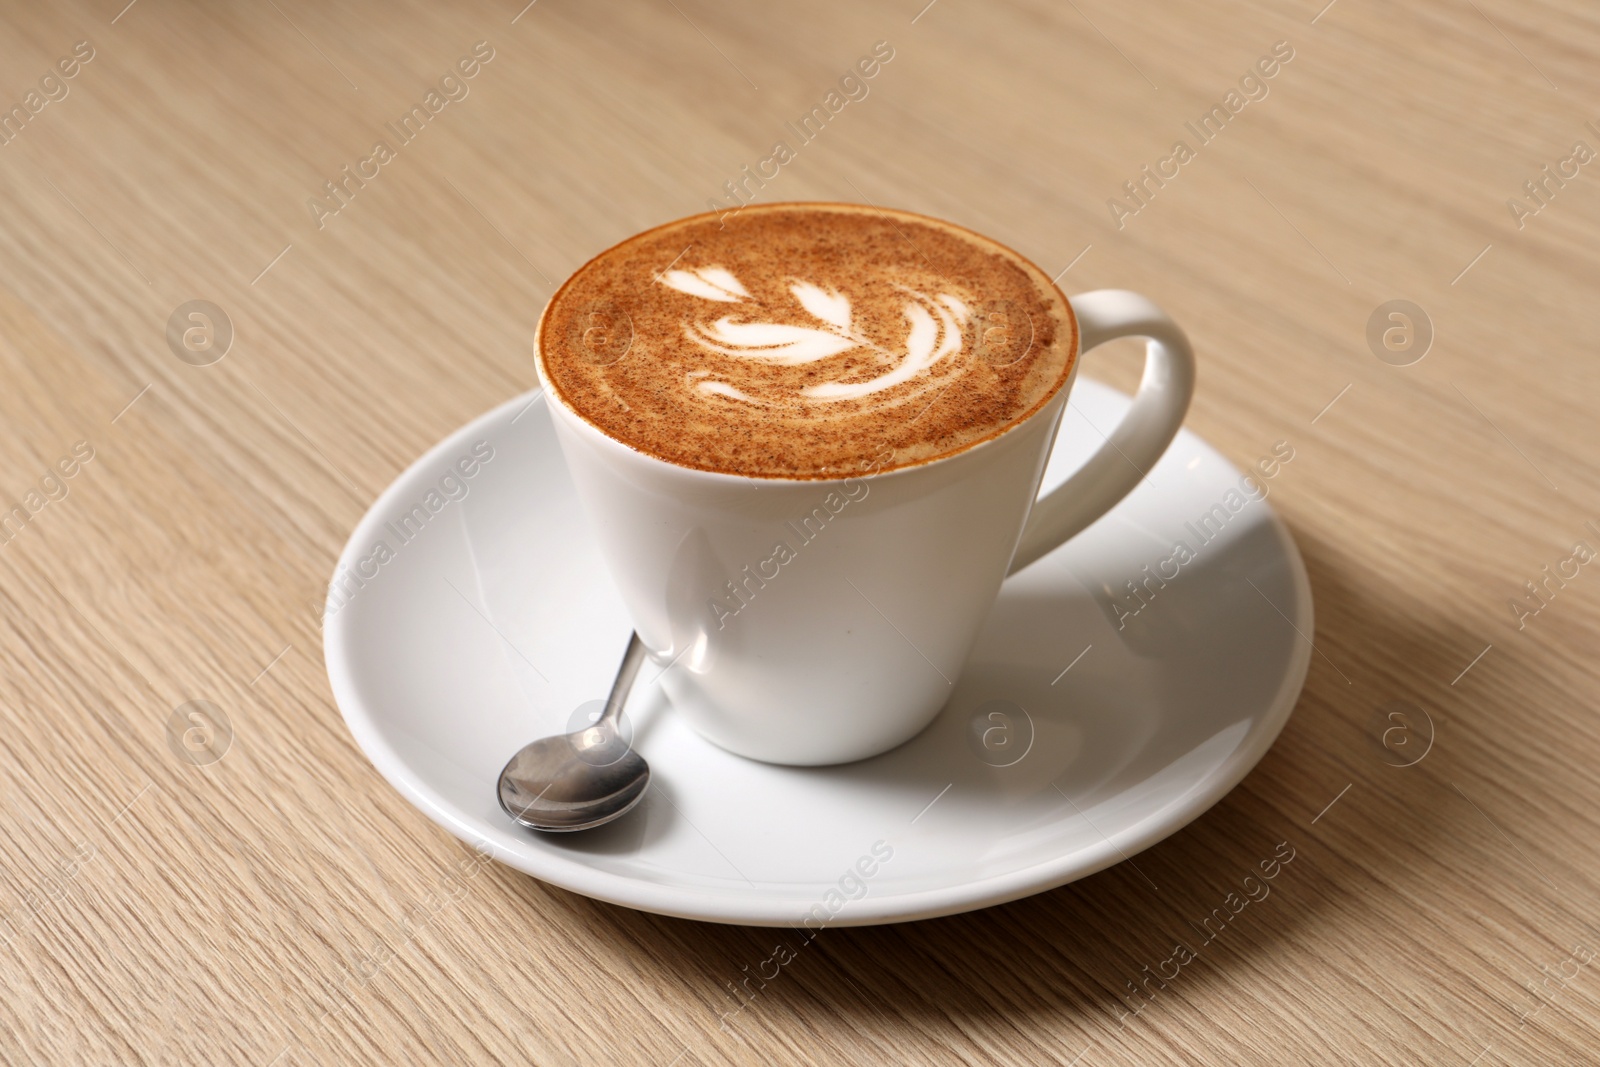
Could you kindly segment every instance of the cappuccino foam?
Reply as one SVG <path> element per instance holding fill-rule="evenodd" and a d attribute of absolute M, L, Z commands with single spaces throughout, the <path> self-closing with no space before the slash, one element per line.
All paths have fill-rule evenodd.
<path fill-rule="evenodd" d="M 692 217 L 635 236 L 590 260 L 558 290 L 541 318 L 538 345 L 546 382 L 571 409 L 612 438 L 675 465 L 754 477 L 837 478 L 865 469 L 890 470 L 948 456 L 995 436 L 1039 410 L 1068 379 L 1075 352 L 1075 323 L 1065 299 L 1038 267 L 993 241 L 930 218 L 851 205 L 781 204 L 745 208 L 723 222 L 715 214 Z"/>

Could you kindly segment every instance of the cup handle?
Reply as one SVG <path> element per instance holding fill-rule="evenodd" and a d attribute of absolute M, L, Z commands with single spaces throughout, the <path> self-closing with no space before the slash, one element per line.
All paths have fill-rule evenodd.
<path fill-rule="evenodd" d="M 1042 557 L 1098 519 L 1135 488 L 1168 447 L 1180 427 L 1192 397 L 1195 378 L 1194 356 L 1186 336 L 1170 317 L 1144 296 L 1130 291 L 1106 289 L 1086 293 L 1070 298 L 1080 329 L 1080 356 L 1106 341 L 1125 336 L 1147 337 L 1146 361 L 1140 387 L 1127 414 L 1091 458 L 1063 484 L 1034 503 L 1007 573 L 1014 573 Z"/>

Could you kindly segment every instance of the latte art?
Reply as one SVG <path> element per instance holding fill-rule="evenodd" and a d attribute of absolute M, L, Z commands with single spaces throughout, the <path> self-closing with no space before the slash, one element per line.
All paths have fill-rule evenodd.
<path fill-rule="evenodd" d="M 895 362 L 892 370 L 862 382 L 827 381 L 800 387 L 801 396 L 827 401 L 862 398 L 926 376 L 922 372 L 961 350 L 961 330 L 968 320 L 968 305 L 948 293 L 935 297 L 911 290 L 903 311 L 909 327 L 902 352 L 893 353 L 853 330 L 850 298 L 806 281 L 795 281 L 788 287 L 796 302 L 820 324 L 814 327 L 769 321 L 744 321 L 727 314 L 708 326 L 699 322 L 686 326 L 685 334 L 711 351 L 730 357 L 791 366 L 814 363 L 856 348 L 871 349 Z M 661 282 L 676 290 L 720 302 L 745 302 L 751 296 L 732 274 L 721 267 L 708 267 L 695 272 L 676 270 L 666 272 Z M 700 391 L 762 403 L 741 393 L 734 384 L 710 378 L 696 383 Z M 691 377 L 712 373 L 706 370 L 689 372 Z"/>
<path fill-rule="evenodd" d="M 724 225 L 713 216 L 698 216 L 635 237 L 587 263 L 553 298 L 540 324 L 539 349 L 544 379 L 574 410 L 615 439 L 675 464 L 753 476 L 813 478 L 846 475 L 888 447 L 897 467 L 937 458 L 992 437 L 1037 409 L 1067 380 L 1075 327 L 1063 297 L 1035 266 L 988 240 L 931 219 L 842 205 L 775 205 L 748 209 Z"/>

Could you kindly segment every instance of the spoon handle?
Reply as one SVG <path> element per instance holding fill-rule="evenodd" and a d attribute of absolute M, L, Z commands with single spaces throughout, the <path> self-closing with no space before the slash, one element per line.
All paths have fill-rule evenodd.
<path fill-rule="evenodd" d="M 646 650 L 638 635 L 635 631 L 631 637 L 610 693 L 607 698 L 605 710 L 596 725 L 614 724 L 619 716 L 645 658 Z"/>

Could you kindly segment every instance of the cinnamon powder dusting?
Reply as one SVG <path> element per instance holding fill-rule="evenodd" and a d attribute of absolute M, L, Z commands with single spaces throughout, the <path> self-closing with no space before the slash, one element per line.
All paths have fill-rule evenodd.
<path fill-rule="evenodd" d="M 917 215 L 849 205 L 779 204 L 745 209 L 721 222 L 717 215 L 697 216 L 648 231 L 602 253 L 575 273 L 553 297 L 541 320 L 538 344 L 547 383 L 574 410 L 609 436 L 641 451 L 680 466 L 756 477 L 837 478 L 863 469 L 890 470 L 950 455 L 999 434 L 1039 409 L 1067 380 L 1076 351 L 1076 325 L 1065 299 L 1040 269 L 1004 247 L 960 228 Z"/>

